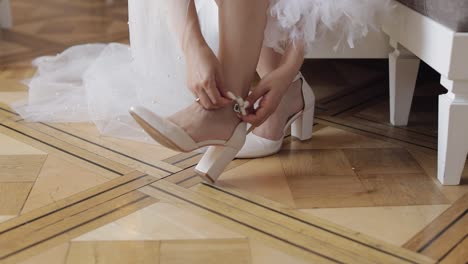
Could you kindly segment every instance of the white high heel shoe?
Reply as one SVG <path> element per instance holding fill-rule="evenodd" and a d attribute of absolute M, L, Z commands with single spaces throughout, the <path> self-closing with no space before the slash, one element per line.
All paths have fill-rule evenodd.
<path fill-rule="evenodd" d="M 156 141 L 162 145 L 174 150 L 181 152 L 190 152 L 203 147 L 209 147 L 196 167 L 194 171 L 205 180 L 213 184 L 224 170 L 227 165 L 231 162 L 242 147 L 245 141 L 247 128 L 244 122 L 239 123 L 228 140 L 209 140 L 200 142 L 196 142 L 181 128 L 172 122 L 160 116 L 141 106 L 131 107 L 129 111 L 131 115 L 142 128 Z M 232 96 L 237 102 L 235 110 L 245 115 L 245 109 L 249 105 L 240 98 Z"/>
<path fill-rule="evenodd" d="M 303 74 L 299 73 L 292 82 L 299 80 L 302 82 L 301 87 L 304 104 L 304 109 L 291 117 L 289 119 L 284 128 L 283 138 L 286 133 L 288 128 L 291 126 L 291 135 L 302 141 L 309 140 L 312 136 L 312 131 L 314 114 L 315 104 L 315 96 L 310 86 L 302 75 Z M 283 139 L 275 141 L 258 136 L 251 132 L 247 137 L 244 145 L 235 158 L 256 158 L 269 156 L 277 153 L 280 151 Z"/>

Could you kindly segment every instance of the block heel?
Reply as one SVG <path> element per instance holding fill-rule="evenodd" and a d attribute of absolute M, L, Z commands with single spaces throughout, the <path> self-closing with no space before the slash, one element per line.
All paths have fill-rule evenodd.
<path fill-rule="evenodd" d="M 210 146 L 207 150 L 198 164 L 195 168 L 195 172 L 202 178 L 206 181 L 213 184 L 218 178 L 222 173 L 226 167 L 236 156 L 240 149 L 224 146 Z"/>
<path fill-rule="evenodd" d="M 291 128 L 291 134 L 292 136 L 297 138 L 302 141 L 308 140 L 313 137 L 312 136 L 313 130 L 313 125 L 314 109 L 313 107 L 303 112 L 301 116 L 292 123 Z"/>

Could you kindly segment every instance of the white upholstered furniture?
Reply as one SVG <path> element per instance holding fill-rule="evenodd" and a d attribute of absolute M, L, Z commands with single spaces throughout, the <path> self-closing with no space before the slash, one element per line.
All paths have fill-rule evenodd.
<path fill-rule="evenodd" d="M 12 20 L 10 4 L 10 0 L 0 0 L 0 28 L 10 28 L 12 25 Z"/>
<path fill-rule="evenodd" d="M 326 39 L 315 44 L 314 48 L 306 55 L 306 58 L 315 59 L 320 59 L 324 58 L 329 59 L 368 59 L 388 58 L 388 55 L 391 50 L 391 46 L 389 45 L 388 38 L 383 32 L 375 32 L 371 31 L 364 39 L 358 40 L 357 39 L 355 48 L 350 48 L 346 45 L 342 45 L 338 50 L 334 50 L 334 46 L 336 45 L 336 40 L 327 41 Z"/>
<path fill-rule="evenodd" d="M 441 74 L 441 84 L 448 89 L 448 93 L 439 96 L 438 159 L 438 180 L 445 185 L 459 185 L 468 150 L 468 33 L 458 32 L 447 24 L 430 17 L 404 5 L 396 2 L 395 17 L 394 21 L 384 26 L 384 31 L 390 38 L 390 42 L 394 50 L 390 55 L 390 103 L 391 113 L 390 117 L 392 125 L 401 126 L 407 125 L 420 61 L 421 59 Z M 465 0 L 454 0 L 452 6 L 457 11 L 468 6 Z M 433 5 L 442 3 L 446 8 L 451 0 L 440 0 L 440 2 L 431 1 Z M 448 22 L 452 19 L 449 12 Z M 438 6 L 435 11 L 442 11 Z M 432 7 L 426 3 L 425 8 Z M 465 16 L 467 18 L 468 14 L 462 12 Z"/>

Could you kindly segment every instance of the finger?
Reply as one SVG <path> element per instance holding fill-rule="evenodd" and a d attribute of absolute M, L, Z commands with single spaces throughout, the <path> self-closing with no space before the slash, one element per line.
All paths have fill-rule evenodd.
<path fill-rule="evenodd" d="M 216 86 L 221 95 L 225 105 L 230 103 L 232 101 L 228 96 L 227 94 L 228 90 L 227 90 L 225 85 L 224 76 L 221 71 L 219 67 L 216 72 L 215 80 L 216 82 Z"/>
<path fill-rule="evenodd" d="M 203 108 L 207 110 L 211 110 L 215 109 L 215 107 L 212 103 L 210 99 L 206 93 L 205 93 L 204 89 L 198 89 L 197 91 L 197 95 L 200 100 L 199 101 L 200 104 Z"/>
<path fill-rule="evenodd" d="M 209 81 L 208 85 L 204 87 L 204 90 L 205 92 L 208 96 L 211 102 L 215 107 L 219 108 L 225 104 L 226 103 L 226 99 L 222 97 L 217 87 L 216 88 L 216 84 L 215 80 L 210 80 L 212 81 Z"/>
<path fill-rule="evenodd" d="M 252 126 L 259 127 L 265 120 L 267 120 L 262 117 L 258 116 L 252 114 L 252 115 L 243 116 L 241 117 L 242 121 L 251 124 Z"/>
<path fill-rule="evenodd" d="M 250 102 L 250 105 L 254 105 L 256 101 L 260 99 L 262 96 L 266 95 L 269 91 L 269 90 L 259 83 L 248 96 L 246 100 Z"/>
<path fill-rule="evenodd" d="M 255 126 L 259 126 L 265 122 L 272 113 L 273 111 L 268 107 L 259 107 L 256 112 L 242 117 L 242 120 Z"/>

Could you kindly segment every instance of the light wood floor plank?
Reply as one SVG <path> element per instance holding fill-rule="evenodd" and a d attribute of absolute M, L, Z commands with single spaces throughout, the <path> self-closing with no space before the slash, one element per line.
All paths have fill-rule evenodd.
<path fill-rule="evenodd" d="M 404 259 L 378 252 L 376 255 L 370 254 L 371 260 L 368 259 L 370 252 L 362 252 L 349 251 L 336 245 L 336 241 L 328 239 L 321 239 L 304 234 L 304 225 L 299 233 L 297 230 L 291 230 L 289 226 L 291 223 L 272 221 L 276 217 L 282 218 L 285 216 L 279 216 L 273 213 L 267 217 L 261 214 L 257 217 L 250 214 L 235 206 L 231 206 L 232 200 L 229 205 L 221 201 L 220 197 L 210 198 L 204 195 L 200 195 L 181 188 L 166 182 L 162 181 L 151 184 L 160 191 L 167 191 L 169 195 L 173 195 L 176 198 L 185 200 L 219 214 L 242 223 L 247 223 L 256 230 L 261 231 L 287 241 L 293 241 L 296 246 L 301 247 L 318 256 L 334 261 L 369 263 L 374 263 L 383 262 L 383 263 L 404 261 Z M 421 263 L 432 263 L 431 260 L 422 256 L 408 252 L 408 255 L 412 255 L 414 259 Z M 354 242 L 350 241 L 350 248 L 356 249 Z M 261 211 L 261 208 L 255 208 Z M 298 226 L 302 223 L 296 223 Z"/>
<path fill-rule="evenodd" d="M 249 243 L 247 239 L 207 239 L 205 240 L 167 240 L 161 242 L 160 254 L 160 264 L 184 264 L 188 263 L 195 264 L 215 264 L 219 263 L 228 264 L 251 264 L 251 256 Z"/>
<path fill-rule="evenodd" d="M 66 262 L 66 264 L 103 264 L 107 263 L 112 264 L 127 264 L 131 263 L 146 264 L 159 264 L 159 257 L 160 241 L 85 241 L 87 242 L 77 241 L 71 243 Z"/>
<path fill-rule="evenodd" d="M 63 155 L 63 158 L 77 158 L 83 161 L 83 165 L 92 166 L 95 170 L 100 169 L 106 175 L 113 177 L 131 172 L 133 169 L 116 162 L 110 160 L 96 154 L 75 146 L 69 144 L 49 135 L 45 134 L 21 124 L 8 120 L 1 124 L 0 125 L 0 132 L 6 135 L 49 153 L 57 153 Z M 114 176 L 110 176 L 110 175 L 114 174 Z"/>
<path fill-rule="evenodd" d="M 18 215 L 20 212 L 24 204 L 33 185 L 33 182 L 0 182 L 0 215 Z"/>
<path fill-rule="evenodd" d="M 0 182 L 34 182 L 41 169 L 43 164 L 47 157 L 47 155 L 0 155 Z"/>

